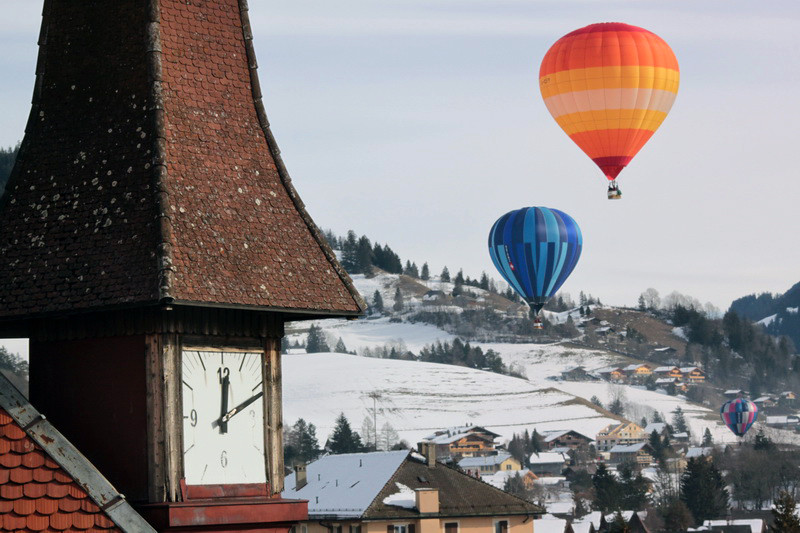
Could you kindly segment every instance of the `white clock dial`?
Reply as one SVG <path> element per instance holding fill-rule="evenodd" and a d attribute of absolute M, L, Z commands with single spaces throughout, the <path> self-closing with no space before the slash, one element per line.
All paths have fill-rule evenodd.
<path fill-rule="evenodd" d="M 190 485 L 266 483 L 266 472 L 264 441 L 263 376 L 263 354 L 255 353 L 183 350 L 182 357 L 184 468 L 186 483 Z"/>

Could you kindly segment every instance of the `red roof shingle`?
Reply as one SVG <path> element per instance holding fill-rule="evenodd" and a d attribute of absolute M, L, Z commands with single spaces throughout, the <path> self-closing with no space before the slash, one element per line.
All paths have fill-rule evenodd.
<path fill-rule="evenodd" d="M 65 470 L 46 456 L 44 452 L 16 423 L 5 410 L 0 408 L 0 487 L 0 513 L 3 531 L 27 530 L 32 531 L 88 531 L 121 532 Z"/>

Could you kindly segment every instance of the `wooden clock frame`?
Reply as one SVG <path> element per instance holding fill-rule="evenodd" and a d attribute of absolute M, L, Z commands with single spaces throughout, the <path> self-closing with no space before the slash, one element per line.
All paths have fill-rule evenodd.
<path fill-rule="evenodd" d="M 148 433 L 149 501 L 180 501 L 224 497 L 267 496 L 283 491 L 283 470 L 280 337 L 267 337 L 261 343 L 257 339 L 171 334 L 147 335 L 147 374 L 148 428 L 155 429 Z M 181 381 L 181 359 L 184 349 L 199 349 L 261 352 L 263 356 L 263 399 L 265 425 L 264 438 L 267 484 L 186 485 L 183 458 L 183 403 Z"/>

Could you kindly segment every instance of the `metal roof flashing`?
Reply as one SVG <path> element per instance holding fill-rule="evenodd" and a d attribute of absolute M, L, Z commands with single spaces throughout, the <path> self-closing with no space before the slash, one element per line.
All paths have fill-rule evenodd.
<path fill-rule="evenodd" d="M 45 453 L 73 478 L 76 482 L 111 520 L 125 533 L 156 533 L 155 529 L 140 516 L 125 499 L 97 469 L 39 412 L 29 402 L 7 378 L 0 374 L 0 405 L 32 440 L 43 449 Z"/>

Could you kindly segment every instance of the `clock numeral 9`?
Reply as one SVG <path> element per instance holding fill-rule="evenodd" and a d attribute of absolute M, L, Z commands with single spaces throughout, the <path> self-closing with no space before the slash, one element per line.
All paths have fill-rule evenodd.
<path fill-rule="evenodd" d="M 224 383 L 223 382 L 224 379 L 229 377 L 230 373 L 228 366 L 223 368 L 219 368 L 218 370 L 218 374 L 220 383 Z"/>
<path fill-rule="evenodd" d="M 223 468 L 226 468 L 228 464 L 227 452 L 223 450 L 220 457 L 220 463 Z"/>
<path fill-rule="evenodd" d="M 196 427 L 197 425 L 197 414 L 196 410 L 192 409 L 190 413 L 190 423 L 192 427 Z"/>

